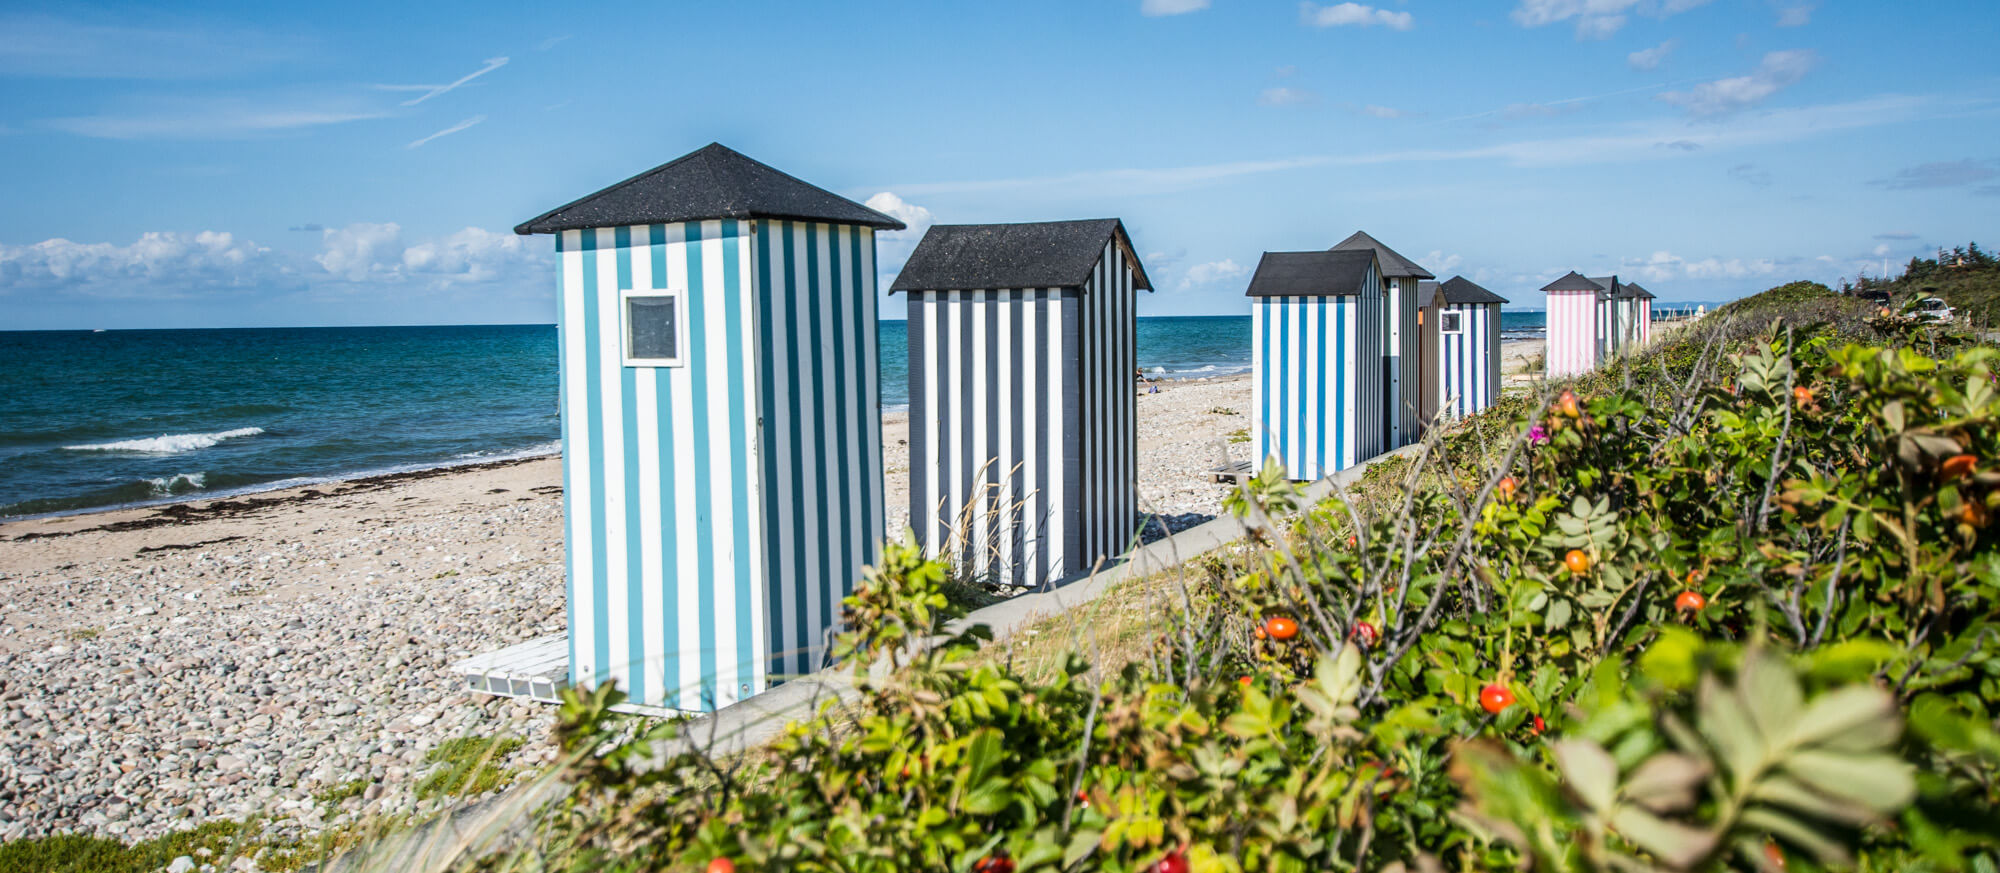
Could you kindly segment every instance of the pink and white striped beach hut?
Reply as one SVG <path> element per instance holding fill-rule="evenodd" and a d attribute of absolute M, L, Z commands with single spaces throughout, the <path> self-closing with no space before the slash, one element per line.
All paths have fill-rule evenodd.
<path fill-rule="evenodd" d="M 1550 378 L 1586 373 L 1598 365 L 1602 331 L 1599 298 L 1607 290 L 1597 282 L 1572 271 L 1540 289 L 1546 294 L 1546 332 L 1545 373 Z"/>

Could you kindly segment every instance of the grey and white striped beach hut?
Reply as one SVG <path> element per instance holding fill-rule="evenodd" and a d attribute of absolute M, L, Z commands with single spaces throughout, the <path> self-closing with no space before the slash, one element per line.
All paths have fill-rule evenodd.
<path fill-rule="evenodd" d="M 911 521 L 920 543 L 976 578 L 1029 587 L 1089 572 L 1100 562 L 1126 551 L 1136 527 L 1135 310 L 1137 289 L 1153 289 L 1120 220 L 931 226 L 890 288 L 907 294 L 909 322 Z"/>
<path fill-rule="evenodd" d="M 818 668 L 843 597 L 884 536 L 877 353 L 874 232 L 901 222 L 714 144 L 518 225 L 517 234 L 555 234 L 559 264 L 559 334 L 568 583 L 569 680 L 580 687 L 615 681 L 640 708 L 709 711 L 761 692 L 784 677 Z"/>
<path fill-rule="evenodd" d="M 1444 300 L 1437 315 L 1439 395 L 1442 414 L 1447 417 L 1464 417 L 1489 407 L 1500 396 L 1500 315 L 1505 299 L 1461 276 L 1455 276 L 1437 286 Z"/>
<path fill-rule="evenodd" d="M 1294 480 L 1316 480 L 1384 452 L 1391 410 L 1385 391 L 1384 281 L 1375 251 L 1366 249 L 1346 251 L 1265 252 L 1248 287 L 1253 316 L 1253 443 L 1258 458 L 1276 458 Z"/>
<path fill-rule="evenodd" d="M 1382 294 L 1385 318 L 1382 341 L 1384 392 L 1391 413 L 1382 421 L 1387 429 L 1383 438 L 1383 451 L 1417 442 L 1435 410 L 1424 408 L 1421 381 L 1419 315 L 1425 301 L 1419 299 L 1419 282 L 1436 279 L 1434 275 L 1365 232 L 1357 231 L 1330 250 L 1337 251 L 1370 250 L 1377 256 L 1382 280 Z"/>
<path fill-rule="evenodd" d="M 1612 326 L 1617 346 L 1622 349 L 1636 349 L 1642 346 L 1650 339 L 1651 303 L 1656 296 L 1636 283 L 1620 283 L 1610 302 L 1612 313 Z"/>

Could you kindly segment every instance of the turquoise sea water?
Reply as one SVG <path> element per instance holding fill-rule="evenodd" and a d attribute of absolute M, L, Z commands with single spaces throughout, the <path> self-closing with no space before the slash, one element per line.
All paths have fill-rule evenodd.
<path fill-rule="evenodd" d="M 377 473 L 550 453 L 559 450 L 556 334 L 552 325 L 494 326 L 0 332 L 0 442 L 0 518 L 213 496 Z M 1137 352 L 1143 370 L 1173 380 L 1226 375 L 1250 369 L 1249 317 L 1161 317 L 1138 319 Z M 906 322 L 886 321 L 880 325 L 882 393 L 885 409 L 907 406 Z M 1502 329 L 1510 335 L 1539 333 L 1541 312 L 1505 312 Z"/>

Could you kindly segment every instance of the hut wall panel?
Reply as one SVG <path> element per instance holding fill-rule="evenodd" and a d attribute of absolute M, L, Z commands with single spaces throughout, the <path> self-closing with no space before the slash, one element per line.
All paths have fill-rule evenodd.
<path fill-rule="evenodd" d="M 755 346 L 747 225 L 729 220 L 570 231 L 560 234 L 562 378 L 572 680 L 586 687 L 613 680 L 637 702 L 686 709 L 712 709 L 765 687 L 758 624 L 764 593 L 761 529 L 753 511 L 764 481 L 754 462 Z M 673 368 L 626 368 L 622 361 L 618 291 L 625 288 L 677 289 L 687 293 L 687 365 Z"/>
<path fill-rule="evenodd" d="M 1441 395 L 1444 415 L 1456 418 L 1474 414 L 1490 406 L 1498 396 L 1498 307 L 1484 304 L 1446 305 L 1441 311 L 1461 314 L 1463 328 L 1458 334 L 1440 334 L 1440 361 Z"/>
<path fill-rule="evenodd" d="M 1549 376 L 1556 377 L 1587 372 L 1597 366 L 1597 293 L 1588 291 L 1574 292 L 1548 292 L 1546 308 L 1546 371 Z"/>
<path fill-rule="evenodd" d="M 1260 458 L 1276 458 L 1294 479 L 1315 480 L 1382 453 L 1391 434 L 1387 425 L 1394 412 L 1387 400 L 1385 320 L 1388 310 L 1380 277 L 1371 273 L 1361 294 L 1341 296 L 1263 297 L 1253 299 L 1253 443 Z"/>
<path fill-rule="evenodd" d="M 774 486 L 757 516 L 765 533 L 764 556 L 772 568 L 770 590 L 758 611 L 738 611 L 739 633 L 768 636 L 760 661 L 776 680 L 816 670 L 826 663 L 826 650 L 837 625 L 840 599 L 851 593 L 861 567 L 874 561 L 884 534 L 876 320 L 873 230 L 846 225 L 759 220 L 754 265 L 759 285 L 753 307 L 760 362 L 756 414 L 762 421 L 761 475 Z"/>
<path fill-rule="evenodd" d="M 1026 586 L 1059 579 L 1065 572 L 1066 543 L 1083 532 L 1061 508 L 1073 503 L 1081 471 L 1065 437 L 1077 421 L 1075 354 L 1076 292 L 1047 288 L 912 292 L 908 297 L 912 370 L 912 423 L 921 422 L 911 439 L 912 524 L 929 553 L 949 556 L 962 571 Z"/>
<path fill-rule="evenodd" d="M 1644 344 L 1650 342 L 1650 330 L 1652 322 L 1651 300 L 1642 298 L 1639 302 L 1639 332 L 1640 342 Z"/>
<path fill-rule="evenodd" d="M 1081 509 L 1086 533 L 1075 570 L 1082 571 L 1124 551 L 1134 531 L 1136 511 L 1136 396 L 1134 375 L 1137 369 L 1134 332 L 1135 286 L 1131 268 L 1116 240 L 1107 243 L 1078 301 L 1083 313 L 1076 335 L 1082 348 L 1081 363 L 1083 413 L 1079 457 L 1083 470 Z"/>

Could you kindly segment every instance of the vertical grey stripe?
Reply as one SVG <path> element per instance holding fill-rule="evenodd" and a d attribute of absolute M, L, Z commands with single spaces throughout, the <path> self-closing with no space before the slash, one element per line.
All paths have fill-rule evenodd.
<path fill-rule="evenodd" d="M 952 474 L 949 468 L 950 453 L 945 448 L 953 438 L 953 410 L 955 385 L 950 381 L 948 363 L 954 351 L 952 340 L 948 334 L 950 302 L 950 292 L 933 292 L 931 306 L 930 335 L 937 345 L 938 371 L 933 374 L 937 382 L 937 408 L 933 413 L 939 422 L 937 440 L 933 448 L 937 459 L 932 466 L 932 474 L 937 477 L 938 502 L 926 509 L 932 532 L 933 551 L 940 558 L 951 559 L 950 555 L 943 552 L 949 542 L 949 507 L 952 502 Z"/>
<path fill-rule="evenodd" d="M 1030 450 L 1024 443 L 1024 411 L 1029 399 L 1035 395 L 1032 389 L 1022 384 L 1021 375 L 1026 369 L 1021 364 L 1032 350 L 1024 349 L 1024 327 L 1022 322 L 1027 312 L 1021 301 L 1022 294 L 1019 290 L 1009 290 L 1006 304 L 1009 311 L 1009 336 L 1004 340 L 1008 345 L 1014 365 L 1013 396 L 1005 399 L 1014 411 L 1010 418 L 1011 432 L 1007 436 L 1012 462 L 1005 473 L 1008 484 L 1005 494 L 1013 524 L 1007 533 L 1007 552 L 1011 558 L 1008 574 L 1010 581 L 1017 586 L 1026 583 L 1023 551 L 1026 526 L 1023 499 L 1028 489 L 1021 476 L 1026 456 Z"/>
<path fill-rule="evenodd" d="M 1086 552 L 1081 500 L 1084 496 L 1084 463 L 1081 452 L 1084 418 L 1082 387 L 1084 356 L 1082 322 L 1082 303 L 1076 290 L 1063 290 L 1052 295 L 1051 306 L 1060 308 L 1065 358 L 1061 381 L 1059 421 L 1063 423 L 1063 443 L 1058 449 L 1064 460 L 1064 473 L 1059 500 L 1055 510 L 1064 520 L 1065 542 L 1057 546 L 1068 559 L 1063 568 L 1066 575 L 1086 569 L 1075 564 Z"/>
<path fill-rule="evenodd" d="M 924 388 L 932 376 L 924 364 L 924 333 L 930 324 L 927 317 L 930 306 L 924 292 L 914 290 L 904 299 L 910 308 L 910 320 L 904 323 L 910 338 L 910 469 L 910 528 L 918 534 L 918 545 L 930 545 L 930 526 L 924 522 L 931 510 L 924 506 L 924 490 L 930 481 L 930 457 L 924 454 L 924 444 L 937 427 L 935 411 L 924 405 Z"/>
<path fill-rule="evenodd" d="M 998 331 L 999 313 L 1002 306 L 1001 298 L 1007 292 L 1001 291 L 987 295 L 980 305 L 987 313 L 985 320 L 985 343 L 987 354 L 984 376 L 987 382 L 985 420 L 987 458 L 979 459 L 985 470 L 982 479 L 981 509 L 989 520 L 986 539 L 981 544 L 984 560 L 991 566 L 998 546 L 1000 514 L 999 485 L 1003 472 L 998 467 L 998 459 L 1012 454 L 999 449 L 1003 436 L 999 431 L 999 407 L 1002 400 L 999 396 L 999 351 L 1001 338 Z"/>

